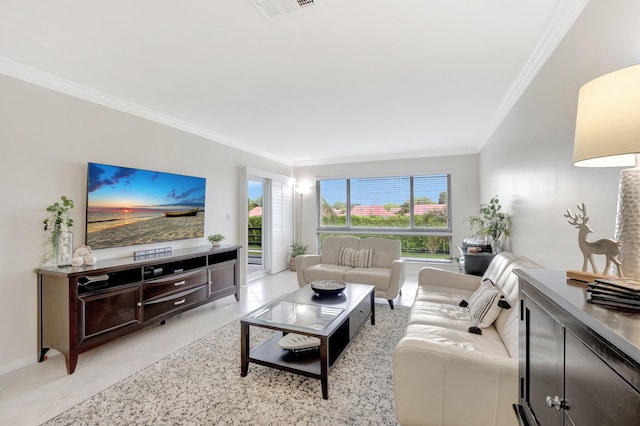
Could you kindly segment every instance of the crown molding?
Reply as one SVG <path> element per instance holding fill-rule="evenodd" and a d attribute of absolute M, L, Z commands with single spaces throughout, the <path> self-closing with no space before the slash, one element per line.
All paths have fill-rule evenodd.
<path fill-rule="evenodd" d="M 498 109 L 488 129 L 488 133 L 482 145 L 486 144 L 502 123 L 515 104 L 555 50 L 590 0 L 569 0 L 567 1 L 558 1 L 554 10 L 544 27 L 541 36 L 532 53 L 518 74 Z"/>
<path fill-rule="evenodd" d="M 370 162 L 386 161 L 403 160 L 421 158 L 446 157 L 464 155 L 475 155 L 479 153 L 479 150 L 471 147 L 457 149 L 445 148 L 440 148 L 435 150 L 423 151 L 404 152 L 393 154 L 384 154 L 364 156 L 362 155 L 351 157 L 330 158 L 294 161 L 293 167 L 304 167 L 343 164 L 348 164 Z"/>
<path fill-rule="evenodd" d="M 134 103 L 87 87 L 28 66 L 0 57 L 0 73 L 21 80 L 77 98 L 81 99 L 173 128 L 255 155 L 289 166 L 293 165 L 269 153 L 245 146 L 228 138 L 223 135 L 174 117 L 142 106 Z"/>

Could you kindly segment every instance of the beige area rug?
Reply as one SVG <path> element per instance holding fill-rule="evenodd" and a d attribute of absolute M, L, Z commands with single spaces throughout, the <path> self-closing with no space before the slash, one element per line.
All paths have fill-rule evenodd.
<path fill-rule="evenodd" d="M 320 381 L 250 363 L 247 377 L 240 377 L 240 326 L 237 320 L 206 336 L 114 385 L 45 423 L 49 425 L 341 425 L 396 425 L 392 375 L 392 354 L 397 343 L 402 337 L 408 320 L 409 308 L 398 306 L 392 311 L 387 304 L 376 304 L 376 325 L 367 324 L 331 371 L 329 378 L 329 400 L 323 400 Z M 269 330 L 251 328 L 252 345 L 269 335 Z"/>

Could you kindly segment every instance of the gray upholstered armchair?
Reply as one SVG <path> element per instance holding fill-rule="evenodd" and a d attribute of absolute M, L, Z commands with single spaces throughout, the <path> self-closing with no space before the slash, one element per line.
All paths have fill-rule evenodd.
<path fill-rule="evenodd" d="M 295 257 L 298 283 L 301 288 L 315 280 L 323 279 L 357 283 L 371 284 L 375 286 L 375 297 L 387 299 L 393 310 L 393 301 L 400 292 L 405 279 L 405 261 L 400 259 L 401 249 L 401 240 L 382 238 L 362 238 L 347 236 L 333 237 L 329 236 L 324 239 L 320 255 L 303 255 Z"/>

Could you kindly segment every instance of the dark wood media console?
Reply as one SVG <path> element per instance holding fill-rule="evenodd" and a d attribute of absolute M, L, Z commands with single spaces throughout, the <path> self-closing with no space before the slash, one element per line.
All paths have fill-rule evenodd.
<path fill-rule="evenodd" d="M 68 373 L 74 372 L 79 354 L 139 329 L 165 320 L 174 315 L 230 295 L 240 300 L 238 272 L 239 246 L 224 246 L 213 249 L 203 247 L 177 250 L 168 255 L 141 259 L 123 258 L 102 260 L 93 266 L 59 268 L 51 267 L 37 269 L 38 301 L 38 350 L 39 362 L 44 361 L 46 352 L 52 347 L 64 354 Z"/>

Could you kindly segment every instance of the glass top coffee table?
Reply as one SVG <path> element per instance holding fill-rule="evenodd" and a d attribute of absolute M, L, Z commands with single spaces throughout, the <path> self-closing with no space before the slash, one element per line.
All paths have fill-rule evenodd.
<path fill-rule="evenodd" d="M 328 375 L 330 370 L 365 324 L 366 320 L 370 318 L 371 324 L 375 325 L 374 286 L 364 284 L 348 283 L 344 291 L 338 295 L 319 295 L 308 285 L 292 293 L 287 294 L 241 318 L 241 376 L 247 376 L 250 362 L 321 380 L 323 398 L 328 400 Z M 281 347 L 277 342 L 287 333 L 295 333 L 299 335 L 315 337 L 320 340 L 319 354 L 301 357 L 292 356 L 292 351 Z M 270 329 L 275 331 L 270 337 L 252 349 L 249 344 L 250 326 Z"/>

